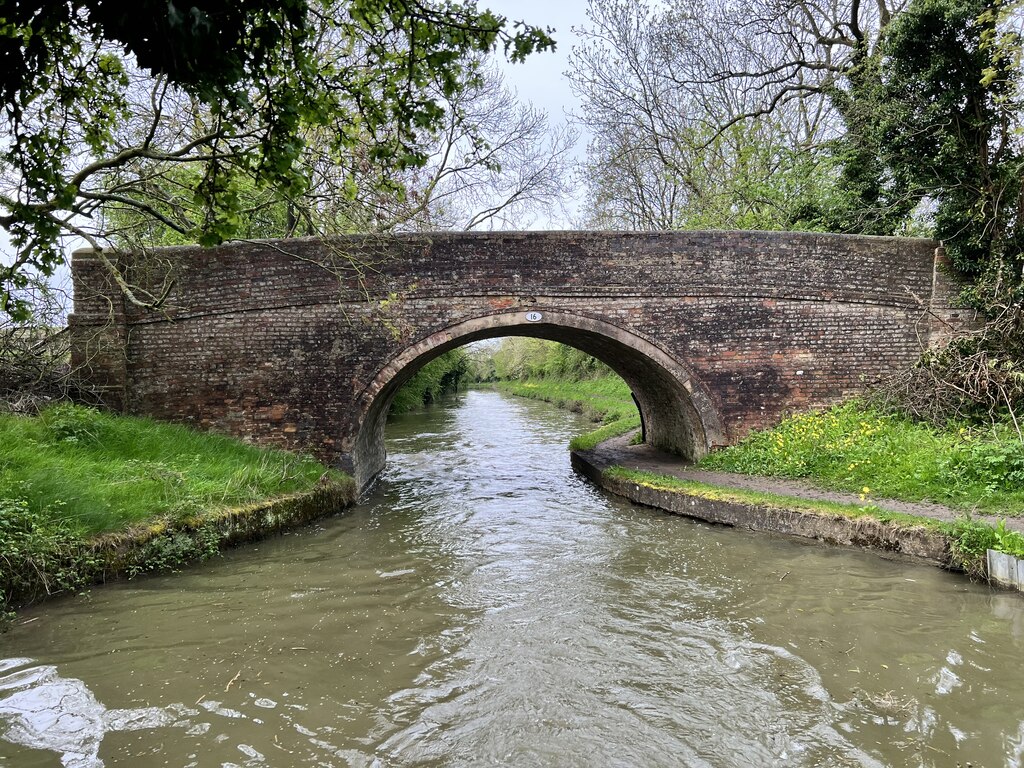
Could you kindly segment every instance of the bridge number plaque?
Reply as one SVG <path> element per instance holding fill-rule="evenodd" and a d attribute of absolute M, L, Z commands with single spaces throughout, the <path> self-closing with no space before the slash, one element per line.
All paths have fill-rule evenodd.
<path fill-rule="evenodd" d="M 539 322 L 543 317 L 542 313 L 537 311 L 528 311 L 525 316 L 526 320 L 530 322 Z"/>

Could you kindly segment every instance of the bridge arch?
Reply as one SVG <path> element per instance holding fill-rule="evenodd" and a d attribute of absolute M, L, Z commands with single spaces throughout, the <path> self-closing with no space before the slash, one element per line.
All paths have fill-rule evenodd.
<path fill-rule="evenodd" d="M 651 340 L 604 320 L 584 315 L 538 307 L 531 311 L 502 312 L 475 317 L 436 331 L 409 346 L 385 364 L 359 396 L 348 435 L 355 435 L 350 450 L 351 468 L 360 487 L 365 487 L 384 466 L 386 458 L 383 439 L 387 414 L 396 393 L 423 365 L 447 351 L 472 342 L 496 337 L 518 335 L 557 341 L 577 348 L 604 362 L 623 378 L 635 396 L 645 423 L 648 443 L 691 460 L 706 455 L 709 447 L 726 442 L 721 419 L 708 391 L 687 367 Z"/>

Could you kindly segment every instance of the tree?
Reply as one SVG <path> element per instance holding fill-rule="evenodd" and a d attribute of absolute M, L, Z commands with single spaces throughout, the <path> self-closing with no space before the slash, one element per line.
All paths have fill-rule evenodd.
<path fill-rule="evenodd" d="M 471 360 L 465 348 L 460 347 L 446 352 L 427 363 L 414 374 L 396 393 L 391 405 L 389 414 L 397 414 L 419 409 L 426 405 L 438 402 L 445 396 L 457 393 L 463 382 L 470 376 Z"/>
<path fill-rule="evenodd" d="M 582 351 L 561 343 L 529 337 L 510 336 L 502 338 L 499 345 L 486 347 L 482 352 L 490 358 L 486 369 L 492 379 L 507 380 L 550 377 L 574 380 L 579 380 L 610 374 L 611 370 L 608 366 Z"/>
<path fill-rule="evenodd" d="M 624 0 L 591 0 L 584 45 L 573 53 L 573 77 L 584 101 L 583 121 L 595 133 L 592 168 L 622 163 L 620 179 L 635 176 L 632 199 L 649 209 L 652 199 L 662 211 L 654 226 L 805 228 L 868 234 L 894 234 L 905 230 L 923 193 L 894 178 L 882 155 L 878 125 L 879 109 L 884 108 L 880 47 L 890 24 L 902 13 L 907 0 L 841 0 L 825 4 L 803 0 L 705 0 L 696 4 L 674 0 L 658 5 L 635 5 Z M 715 195 L 724 190 L 732 202 L 724 207 Z M 590 186 L 599 191 L 608 180 L 607 173 Z M 596 205 L 616 195 L 598 194 Z"/>
<path fill-rule="evenodd" d="M 599 224 L 648 229 L 695 227 L 792 229 L 818 227 L 830 197 L 838 193 L 837 166 L 823 144 L 835 134 L 823 85 L 797 80 L 800 87 L 770 95 L 765 79 L 774 70 L 785 71 L 789 43 L 785 33 L 764 36 L 766 24 L 781 12 L 765 0 L 751 19 L 749 5 L 720 1 L 650 5 L 614 0 L 591 0 L 588 12 L 591 24 L 580 33 L 585 43 L 573 52 L 570 77 L 583 100 L 582 121 L 594 135 L 583 177 L 588 185 L 588 215 Z"/>
<path fill-rule="evenodd" d="M 310 184 L 300 162 L 307 141 L 315 134 L 324 151 L 342 159 L 340 185 L 351 199 L 357 195 L 355 166 L 374 168 L 373 179 L 381 190 L 392 191 L 391 177 L 425 165 L 430 157 L 421 135 L 439 131 L 445 120 L 444 103 L 478 82 L 473 70 L 478 56 L 500 45 L 513 60 L 554 45 L 549 32 L 478 9 L 474 2 L 390 0 L 252 0 L 197 3 L 182 15 L 174 4 L 147 0 L 127 13 L 101 0 L 69 0 L 59 3 L 5 3 L 0 17 L 4 134 L 0 148 L 0 222 L 13 246 L 0 269 L 0 311 L 25 318 L 31 306 L 17 294 L 35 271 L 48 275 L 63 261 L 62 240 L 69 235 L 84 239 L 105 256 L 104 208 L 112 203 L 137 212 L 206 245 L 236 236 L 252 220 L 241 211 L 252 190 L 287 200 L 299 197 Z M 186 227 L 168 212 L 175 200 L 131 194 L 141 182 L 165 180 L 187 194 L 199 213 Z M 158 304 L 160 297 L 141 295 L 122 283 L 129 301 L 146 305 Z M 145 123 L 132 107 L 148 98 Z M 153 26 L 137 25 L 142 17 L 153 18 Z"/>
<path fill-rule="evenodd" d="M 547 114 L 520 102 L 515 93 L 506 88 L 498 70 L 485 66 L 481 78 L 448 103 L 444 124 L 437 132 L 426 137 L 429 158 L 423 169 L 414 169 L 403 178 L 408 191 L 406 208 L 388 223 L 403 228 L 467 230 L 521 225 L 524 220 L 536 214 L 557 209 L 568 195 L 570 152 L 576 141 L 576 131 L 566 128 L 549 128 Z"/>
<path fill-rule="evenodd" d="M 988 318 L 980 328 L 953 339 L 945 348 L 927 353 L 919 366 L 898 382 L 900 399 L 913 413 L 939 421 L 955 416 L 993 418 L 1008 416 L 1024 442 L 1020 405 L 1024 400 L 1024 125 L 1022 121 L 1021 4 L 970 0 L 916 0 L 892 23 L 884 41 L 881 71 L 886 109 L 877 125 L 882 160 L 899 182 L 921 190 L 932 201 L 934 230 L 961 275 L 971 281 L 967 299 Z"/>
<path fill-rule="evenodd" d="M 883 46 L 883 89 L 881 96 L 888 106 L 879 122 L 883 160 L 901 183 L 923 190 L 934 202 L 934 230 L 961 273 L 975 278 L 992 269 L 995 282 L 1016 274 L 1018 286 L 1024 250 L 1024 227 L 1019 220 L 1024 211 L 1024 124 L 1021 120 L 1021 71 L 1011 52 L 986 43 L 995 39 L 1001 6 L 985 0 L 916 0 L 892 23 Z M 1002 41 L 1012 43 L 1012 35 Z"/>
<path fill-rule="evenodd" d="M 953 416 L 1009 416 L 1021 431 L 1017 411 L 1024 394 L 1024 130 L 1021 119 L 1023 4 L 1018 0 L 838 0 L 829 4 L 802 0 L 711 0 L 697 5 L 671 0 L 664 6 L 635 8 L 623 0 L 591 0 L 591 24 L 584 47 L 574 53 L 574 78 L 584 99 L 584 120 L 595 134 L 587 173 L 592 211 L 629 226 L 749 226 L 748 222 L 869 234 L 901 234 L 911 229 L 940 238 L 958 270 L 970 283 L 965 299 L 986 314 L 988 322 L 979 330 L 956 338 L 947 349 L 926 352 L 919 366 L 900 381 L 900 399 L 912 412 L 942 421 Z M 716 201 L 718 191 L 727 191 L 726 208 Z"/>
<path fill-rule="evenodd" d="M 416 146 L 426 159 L 424 165 L 401 171 L 369 161 L 361 144 L 344 154 L 331 147 L 329 131 L 313 126 L 303 127 L 303 149 L 295 164 L 305 183 L 301 189 L 288 192 L 272 187 L 259 188 L 245 177 L 235 189 L 237 195 L 235 237 L 253 238 L 349 232 L 372 232 L 418 229 L 467 229 L 508 224 L 559 205 L 564 194 L 573 135 L 567 130 L 550 130 L 545 115 L 522 103 L 504 85 L 499 71 L 481 58 L 465 69 L 468 82 L 449 98 L 437 97 L 445 112 L 444 121 L 433 130 L 420 130 Z M 148 246 L 189 243 L 204 211 L 195 205 L 194 194 L 202 168 L 163 159 L 128 162 L 111 174 L 102 209 L 104 231 L 121 248 L 136 249 Z M 169 118 L 152 112 L 150 95 L 137 100 L 132 110 L 138 125 L 126 127 L 125 146 L 140 143 L 139 134 L 170 126 Z M 189 125 L 178 129 L 206 132 L 209 120 L 186 101 L 171 112 L 190 116 Z M 179 144 L 183 139 L 175 134 L 169 141 Z"/>
<path fill-rule="evenodd" d="M 258 69 L 276 45 L 302 44 L 307 8 L 305 0 L 207 0 L 183 8 L 160 0 L 139 0 L 131 6 L 99 0 L 71 0 L 52 3 L 5 3 L 2 12 L 3 27 L 0 36 L 0 94 L 6 103 L 24 103 L 34 92 L 49 87 L 51 74 L 59 73 L 76 52 L 81 52 L 83 40 L 118 42 L 144 68 L 181 85 L 203 91 L 225 91 L 239 84 L 250 70 Z"/>

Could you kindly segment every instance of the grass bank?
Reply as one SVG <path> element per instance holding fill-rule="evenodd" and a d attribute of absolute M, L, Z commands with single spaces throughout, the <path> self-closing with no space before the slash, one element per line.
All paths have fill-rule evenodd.
<path fill-rule="evenodd" d="M 315 504 L 323 505 L 355 495 L 351 479 L 306 457 L 251 446 L 235 440 L 145 419 L 106 414 L 92 409 L 64 404 L 45 410 L 37 418 L 0 414 L 0 612 L 46 595 L 75 589 L 112 571 L 171 567 L 215 552 L 222 542 L 239 537 L 240 526 L 255 536 L 255 514 L 263 515 L 265 526 L 282 524 L 281 515 L 302 516 L 302 510 L 271 511 L 266 502 L 329 488 Z M 130 564 L 115 562 L 130 541 L 143 541 L 150 550 L 134 549 Z M 245 521 L 235 513 L 248 509 Z"/>
<path fill-rule="evenodd" d="M 809 479 L 819 486 L 863 494 L 865 498 L 882 497 L 910 501 L 932 501 L 963 510 L 1016 517 L 1024 515 L 1024 446 L 1009 426 L 984 426 L 954 425 L 942 430 L 898 416 L 877 411 L 857 400 L 824 411 L 795 415 L 773 429 L 754 433 L 741 443 L 708 456 L 701 462 L 700 467 L 754 475 Z"/>
<path fill-rule="evenodd" d="M 882 412 L 857 399 L 829 409 L 794 415 L 772 429 L 754 432 L 739 444 L 706 456 L 699 467 L 751 475 L 804 479 L 826 489 L 858 493 L 869 503 L 872 498 L 888 498 L 905 501 L 933 501 L 959 510 L 1010 517 L 1024 517 L 1024 445 L 1011 425 L 951 425 L 943 430 L 893 414 Z M 541 399 L 604 419 L 605 426 L 574 439 L 571 446 L 574 450 L 588 450 L 603 441 L 636 427 L 638 420 L 627 385 L 615 376 L 598 379 L 565 380 L 556 378 L 503 382 L 498 386 L 512 394 Z"/>
<path fill-rule="evenodd" d="M 603 441 L 640 427 L 640 419 L 629 388 L 621 378 L 613 374 L 590 378 L 576 379 L 549 377 L 502 381 L 494 383 L 500 390 L 515 396 L 541 400 L 581 414 L 603 425 L 596 430 L 574 438 L 571 444 L 572 450 L 588 450 Z"/>

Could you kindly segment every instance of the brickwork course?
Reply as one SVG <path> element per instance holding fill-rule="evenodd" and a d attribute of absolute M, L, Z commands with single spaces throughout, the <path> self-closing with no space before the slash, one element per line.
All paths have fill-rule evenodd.
<path fill-rule="evenodd" d="M 388 407 L 398 387 L 431 358 L 467 342 L 506 335 L 525 335 L 565 342 L 598 357 L 620 374 L 635 392 L 652 445 L 691 460 L 800 410 L 827 405 L 859 393 L 884 376 L 914 363 L 925 346 L 947 337 L 964 319 L 949 304 L 956 291 L 936 241 L 802 233 L 728 232 L 626 233 L 588 232 L 489 233 L 438 233 L 243 242 L 210 249 L 183 247 L 152 249 L 143 255 L 109 254 L 128 283 L 155 296 L 172 287 L 159 310 L 143 309 L 126 300 L 94 253 L 80 250 L 72 259 L 76 309 L 70 320 L 74 367 L 111 409 L 171 420 L 315 455 L 352 472 L 363 486 L 384 466 L 383 430 Z"/>

